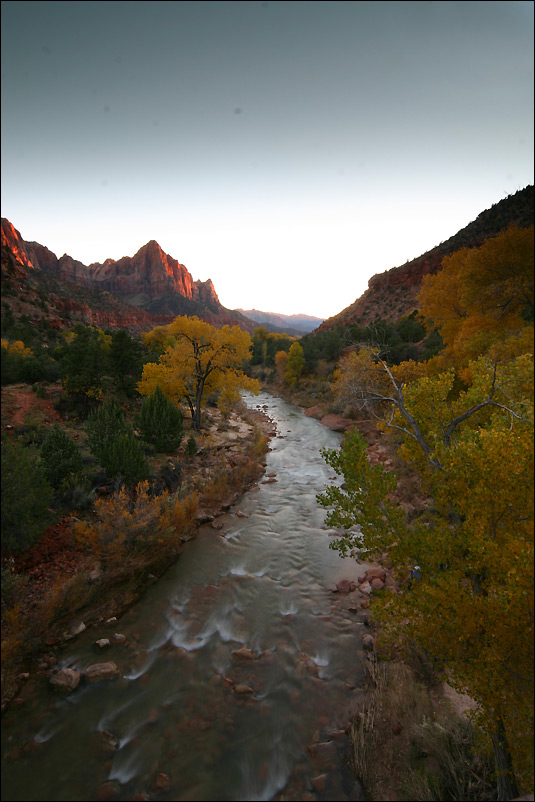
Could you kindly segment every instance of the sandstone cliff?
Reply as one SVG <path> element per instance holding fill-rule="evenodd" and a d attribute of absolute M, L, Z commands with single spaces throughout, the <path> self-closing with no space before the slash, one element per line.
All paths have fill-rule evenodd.
<path fill-rule="evenodd" d="M 463 247 L 471 248 L 481 245 L 487 238 L 495 236 L 513 223 L 523 227 L 528 227 L 533 224 L 534 206 L 534 186 L 529 186 L 524 189 L 508 197 L 484 211 L 472 222 L 449 239 L 417 258 L 403 265 L 373 276 L 368 283 L 368 288 L 363 295 L 338 314 L 324 321 L 319 327 L 320 331 L 351 324 L 366 325 L 377 319 L 395 322 L 418 308 L 417 298 L 423 277 L 428 274 L 434 274 L 440 270 L 442 259 Z"/>
<path fill-rule="evenodd" d="M 251 332 L 255 324 L 243 316 L 224 307 L 220 303 L 212 281 L 194 281 L 187 268 L 161 249 L 156 241 L 151 240 L 132 257 L 125 256 L 118 260 L 108 259 L 103 263 L 94 263 L 88 266 L 66 254 L 59 258 L 49 249 L 37 242 L 25 242 L 20 234 L 8 220 L 2 217 L 2 260 L 3 274 L 9 269 L 12 278 L 25 282 L 26 287 L 18 286 L 30 304 L 32 291 L 28 283 L 30 276 L 41 285 L 41 293 L 51 291 L 55 300 L 49 299 L 59 315 L 63 313 L 88 324 L 144 330 L 154 326 L 171 322 L 177 315 L 195 315 L 218 327 L 224 325 L 238 325 Z M 43 288 L 51 278 L 56 281 L 55 290 Z M 80 288 L 92 293 L 91 297 L 80 298 Z"/>

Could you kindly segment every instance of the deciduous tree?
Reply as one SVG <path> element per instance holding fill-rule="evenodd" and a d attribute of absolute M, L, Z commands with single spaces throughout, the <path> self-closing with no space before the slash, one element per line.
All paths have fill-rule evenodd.
<path fill-rule="evenodd" d="M 168 327 L 159 327 L 144 336 L 145 343 L 150 346 L 151 342 L 168 343 L 157 363 L 146 363 L 138 390 L 143 395 L 149 395 L 159 385 L 167 396 L 176 402 L 183 398 L 189 406 L 194 429 L 200 429 L 202 404 L 211 393 L 217 394 L 222 404 L 238 399 L 241 389 L 256 393 L 261 389 L 259 383 L 245 374 L 242 369 L 250 357 L 251 341 L 250 335 L 237 326 L 224 325 L 220 330 L 195 317 L 177 317 Z"/>

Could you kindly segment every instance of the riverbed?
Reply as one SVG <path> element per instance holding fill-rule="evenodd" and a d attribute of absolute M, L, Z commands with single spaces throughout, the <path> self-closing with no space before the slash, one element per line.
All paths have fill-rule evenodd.
<path fill-rule="evenodd" d="M 341 771 L 348 742 L 343 731 L 351 714 L 362 704 L 365 660 L 361 639 L 366 630 L 357 591 L 346 595 L 334 592 L 340 579 L 357 580 L 367 567 L 328 548 L 335 533 L 324 525 L 325 512 L 315 500 L 334 474 L 321 457 L 320 448 L 337 448 L 341 437 L 282 400 L 265 394 L 247 399 L 248 406 L 262 408 L 278 429 L 270 444 L 264 478 L 225 514 L 199 529 L 196 539 L 187 544 L 177 563 L 119 620 L 86 630 L 62 656 L 61 666 L 82 670 L 93 663 L 113 660 L 121 676 L 111 681 L 82 685 L 66 698 L 54 695 L 44 677 L 33 680 L 23 708 L 8 710 L 2 722 L 2 800 L 49 800 L 144 799 L 195 800 L 356 799 L 351 777 Z M 107 637 L 111 645 L 100 651 L 94 642 Z"/>

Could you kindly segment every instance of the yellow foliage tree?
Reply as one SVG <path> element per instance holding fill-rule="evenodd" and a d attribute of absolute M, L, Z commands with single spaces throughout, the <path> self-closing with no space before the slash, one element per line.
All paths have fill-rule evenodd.
<path fill-rule="evenodd" d="M 383 624 L 383 635 L 392 641 L 417 642 L 454 686 L 477 700 L 479 720 L 492 739 L 498 772 L 499 800 L 516 796 L 515 773 L 526 782 L 532 771 L 533 731 L 533 359 L 526 353 L 506 363 L 492 364 L 484 356 L 469 364 L 471 383 L 464 391 L 454 391 L 455 371 L 451 369 L 435 376 L 418 376 L 419 369 L 409 363 L 391 369 L 378 353 L 364 348 L 340 366 L 336 389 L 403 437 L 402 455 L 416 468 L 435 504 L 428 514 L 409 525 L 387 497 L 395 485 L 381 467 L 370 469 L 366 454 L 366 444 L 356 435 L 348 438 L 340 452 L 325 452 L 327 460 L 345 480 L 345 488 L 331 487 L 318 500 L 331 509 L 326 523 L 348 529 L 359 524 L 360 535 L 347 534 L 333 545 L 343 554 L 354 545 L 375 553 L 389 549 L 389 558 L 401 582 L 415 564 L 419 565 L 419 580 L 395 596 L 384 595 L 373 603 Z"/>
<path fill-rule="evenodd" d="M 533 337 L 534 284 L 533 279 L 533 228 L 521 228 L 513 224 L 505 231 L 476 248 L 464 248 L 443 259 L 441 272 L 424 277 L 419 296 L 421 311 L 428 328 L 437 327 L 445 344 L 445 351 L 431 362 L 430 369 L 441 369 L 452 365 L 461 366 L 507 341 L 510 349 L 517 343 L 516 355 L 525 353 L 526 331 Z"/>
<path fill-rule="evenodd" d="M 288 352 L 280 350 L 275 355 L 275 362 L 276 370 L 278 378 L 281 383 L 284 381 L 284 377 L 286 372 L 289 358 Z"/>
<path fill-rule="evenodd" d="M 166 327 L 158 327 L 142 337 L 147 346 L 166 347 L 157 363 L 145 364 L 141 381 L 136 385 L 141 395 L 150 395 L 159 384 L 164 394 L 176 402 L 183 399 L 187 402 L 195 429 L 200 429 L 202 404 L 210 394 L 216 393 L 224 406 L 238 399 L 241 389 L 257 394 L 260 390 L 260 382 L 247 376 L 242 369 L 249 359 L 252 342 L 249 334 L 236 326 L 230 327 L 226 325 L 218 329 L 196 317 L 180 316 Z"/>

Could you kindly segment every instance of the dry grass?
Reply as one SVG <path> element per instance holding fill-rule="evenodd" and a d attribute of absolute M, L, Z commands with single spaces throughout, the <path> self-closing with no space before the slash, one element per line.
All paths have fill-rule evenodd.
<path fill-rule="evenodd" d="M 492 758 L 476 741 L 468 720 L 455 717 L 452 710 L 444 706 L 438 708 L 433 702 L 428 687 L 416 677 L 414 671 L 406 663 L 379 661 L 371 654 L 368 665 L 368 697 L 364 709 L 354 718 L 350 735 L 353 747 L 353 762 L 355 774 L 360 778 L 371 800 L 495 800 L 495 791 L 491 780 Z"/>

